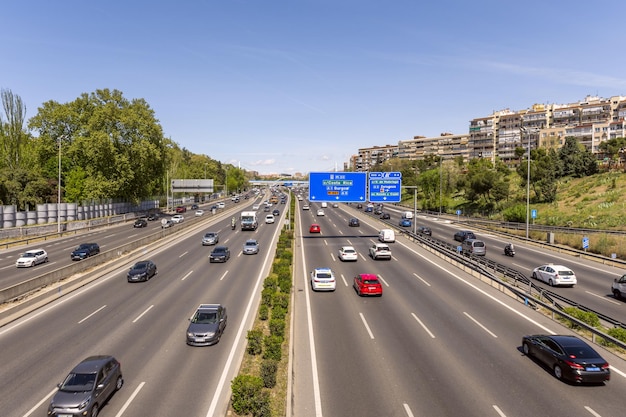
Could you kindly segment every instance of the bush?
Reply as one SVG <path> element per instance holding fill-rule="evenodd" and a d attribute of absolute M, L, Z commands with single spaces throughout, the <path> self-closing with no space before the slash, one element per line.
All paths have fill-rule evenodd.
<path fill-rule="evenodd" d="M 261 330 L 256 329 L 248 331 L 247 336 L 248 344 L 247 349 L 247 353 L 251 355 L 257 355 L 261 354 L 262 350 L 262 345 L 263 335 Z"/>
<path fill-rule="evenodd" d="M 274 293 L 275 295 L 275 290 L 271 288 L 266 288 L 262 290 L 261 297 L 261 304 L 270 307 L 272 306 L 272 301 Z"/>
<path fill-rule="evenodd" d="M 563 311 L 567 314 L 583 322 L 592 327 L 596 327 L 596 328 L 600 326 L 600 321 L 598 317 L 595 313 L 587 312 L 574 307 L 566 307 Z M 568 320 L 570 328 L 574 329 L 578 329 L 581 327 L 574 322 Z"/>
<path fill-rule="evenodd" d="M 612 328 L 607 331 L 607 334 L 625 343 L 626 343 L 626 329 L 619 327 L 615 327 L 617 328 Z"/>
<path fill-rule="evenodd" d="M 271 275 L 267 277 L 266 277 L 264 281 L 264 289 L 271 289 L 275 291 L 278 289 L 278 279 L 276 275 Z"/>
<path fill-rule="evenodd" d="M 275 293 L 273 297 L 272 304 L 275 307 L 279 306 L 285 309 L 287 309 L 289 305 L 289 294 L 281 293 Z"/>
<path fill-rule="evenodd" d="M 250 375 L 239 375 L 233 379 L 231 384 L 232 394 L 232 406 L 236 413 L 241 415 L 250 414 L 256 409 L 258 401 L 256 398 L 258 394 L 263 388 L 263 382 L 262 378 Z"/>
<path fill-rule="evenodd" d="M 253 403 L 252 417 L 271 417 L 272 414 L 270 404 L 270 394 L 268 390 L 263 390 L 258 393 L 253 399 L 254 405 Z"/>
<path fill-rule="evenodd" d="M 265 349 L 263 353 L 263 359 L 272 359 L 277 361 L 281 361 L 282 352 L 281 348 L 283 340 L 283 338 L 275 335 L 265 336 L 264 341 Z"/>
<path fill-rule="evenodd" d="M 259 306 L 259 319 L 263 321 L 267 320 L 269 316 L 269 308 L 267 305 L 263 304 Z"/>
<path fill-rule="evenodd" d="M 273 388 L 276 384 L 276 376 L 278 368 L 278 362 L 274 360 L 270 359 L 262 360 L 261 367 L 261 377 L 263 381 L 264 387 L 269 388 Z"/>
<path fill-rule="evenodd" d="M 280 306 L 275 306 L 272 310 L 272 315 L 271 313 L 272 318 L 280 319 L 284 319 L 287 313 L 287 309 L 284 308 Z"/>
<path fill-rule="evenodd" d="M 272 318 L 269 323 L 270 334 L 274 336 L 278 336 L 282 339 L 284 340 L 285 332 L 285 326 L 286 328 L 285 320 L 282 318 Z"/>

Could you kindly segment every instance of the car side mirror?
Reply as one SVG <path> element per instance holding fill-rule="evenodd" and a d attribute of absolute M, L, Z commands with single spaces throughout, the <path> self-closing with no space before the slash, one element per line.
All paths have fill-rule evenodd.
<path fill-rule="evenodd" d="M 614 282 L 617 283 L 618 281 L 617 277 L 616 279 L 615 277 Z"/>
<path fill-rule="evenodd" d="M 101 383 L 97 385 L 96 389 L 98 390 L 102 390 L 104 388 L 104 384 L 102 383 Z"/>

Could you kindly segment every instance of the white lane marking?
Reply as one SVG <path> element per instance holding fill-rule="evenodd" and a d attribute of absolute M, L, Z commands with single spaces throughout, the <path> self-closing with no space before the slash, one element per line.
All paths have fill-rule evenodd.
<path fill-rule="evenodd" d="M 591 414 L 596 417 L 601 417 L 601 415 L 600 414 L 596 412 L 588 406 L 583 407 Z"/>
<path fill-rule="evenodd" d="M 359 313 L 359 315 L 371 339 L 374 339 L 374 336 L 369 326 L 362 313 Z"/>
<path fill-rule="evenodd" d="M 121 417 L 126 410 L 130 404 L 138 394 L 145 384 L 145 381 L 139 384 L 139 385 L 131 395 L 120 410 L 116 415 L 116 417 Z"/>
<path fill-rule="evenodd" d="M 584 292 L 590 295 L 601 299 L 607 302 L 617 305 L 620 305 L 623 304 L 612 299 L 608 298 L 604 295 L 595 294 L 595 293 L 588 291 L 586 291 Z"/>
<path fill-rule="evenodd" d="M 336 262 L 336 259 L 334 255 L 335 254 L 331 252 L 331 257 L 334 263 L 335 260 Z"/>
<path fill-rule="evenodd" d="M 423 328 L 430 336 L 431 338 L 435 338 L 435 336 L 433 334 L 423 323 L 414 313 L 411 313 L 411 314 L 414 318 Z"/>
<path fill-rule="evenodd" d="M 193 273 L 193 270 L 189 271 L 186 275 L 182 277 L 181 281 L 183 281 Z"/>
<path fill-rule="evenodd" d="M 430 286 L 432 285 L 425 280 L 419 276 L 415 273 L 413 273 L 414 276 L 420 280 L 425 284 L 428 286 Z"/>
<path fill-rule="evenodd" d="M 225 271 L 223 275 L 221 276 L 220 281 L 221 281 L 225 278 L 229 271 L 227 271 L 229 270 Z"/>
<path fill-rule="evenodd" d="M 348 285 L 348 283 L 343 274 L 340 275 L 343 281 L 345 286 L 347 287 Z"/>
<path fill-rule="evenodd" d="M 136 319 L 131 322 L 134 323 L 135 323 L 139 320 L 150 310 L 155 306 L 153 305 L 151 305 L 139 315 Z"/>
<path fill-rule="evenodd" d="M 389 284 L 385 281 L 381 275 L 378 275 L 378 277 L 388 288 L 389 286 Z"/>
<path fill-rule="evenodd" d="M 498 414 L 499 415 L 502 417 L 506 417 L 506 413 L 505 415 L 497 405 L 493 405 L 493 407 Z"/>
<path fill-rule="evenodd" d="M 100 311 L 106 307 L 106 305 L 103 305 L 103 306 L 93 312 L 78 322 L 79 325 Z"/>
<path fill-rule="evenodd" d="M 404 403 L 403 406 L 408 417 L 414 417 L 414 416 L 408 404 Z"/>
<path fill-rule="evenodd" d="M 57 388 L 55 388 L 41 400 L 34 406 L 29 410 L 27 412 L 23 417 L 28 417 L 37 410 L 40 406 L 57 392 Z"/>
<path fill-rule="evenodd" d="M 496 335 L 475 319 L 469 314 L 467 312 L 463 312 L 464 316 L 465 315 L 471 320 L 485 331 L 491 335 L 492 337 L 497 338 L 497 335 Z"/>

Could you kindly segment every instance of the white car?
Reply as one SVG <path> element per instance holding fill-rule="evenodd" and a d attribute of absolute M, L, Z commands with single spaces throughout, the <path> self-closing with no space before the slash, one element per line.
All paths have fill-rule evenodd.
<path fill-rule="evenodd" d="M 373 260 L 382 259 L 391 259 L 392 257 L 391 251 L 388 245 L 383 243 L 374 243 L 369 249 L 369 254 Z"/>
<path fill-rule="evenodd" d="M 252 208 L 254 211 L 259 210 L 260 207 L 259 204 L 254 204 Z"/>
<path fill-rule="evenodd" d="M 198 210 L 196 210 L 195 215 L 196 216 L 202 216 L 204 214 L 204 210 L 200 209 Z"/>
<path fill-rule="evenodd" d="M 32 267 L 38 264 L 48 262 L 48 257 L 46 251 L 42 249 L 35 249 L 33 250 L 29 250 L 20 255 L 16 262 L 16 267 Z"/>
<path fill-rule="evenodd" d="M 270 214 L 265 217 L 265 223 L 268 224 L 273 224 L 275 221 L 274 215 Z"/>
<path fill-rule="evenodd" d="M 302 206 L 302 210 L 309 210 L 309 206 L 310 205 L 306 204 Z"/>
<path fill-rule="evenodd" d="M 174 223 L 182 223 L 184 220 L 184 216 L 179 214 L 171 217 L 171 221 Z"/>
<path fill-rule="evenodd" d="M 568 286 L 573 287 L 578 283 L 574 272 L 570 269 L 562 265 L 547 264 L 535 268 L 532 273 L 532 278 L 546 282 L 551 286 Z"/>
<path fill-rule="evenodd" d="M 323 209 L 319 209 L 317 212 L 317 216 L 325 216 L 324 210 Z"/>
<path fill-rule="evenodd" d="M 220 209 L 224 209 L 225 207 L 225 203 L 223 202 L 218 202 L 217 204 L 217 208 Z"/>
<path fill-rule="evenodd" d="M 358 259 L 358 255 L 354 247 L 350 246 L 344 246 L 339 249 L 338 256 L 340 260 L 345 261 L 357 261 Z"/>
<path fill-rule="evenodd" d="M 313 291 L 320 291 L 324 290 L 329 291 L 335 291 L 336 287 L 336 282 L 334 274 L 330 268 L 317 268 L 311 272 L 311 287 Z"/>

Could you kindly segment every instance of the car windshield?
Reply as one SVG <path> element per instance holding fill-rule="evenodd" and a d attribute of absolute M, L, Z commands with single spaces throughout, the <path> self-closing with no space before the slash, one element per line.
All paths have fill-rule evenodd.
<path fill-rule="evenodd" d="M 192 323 L 205 324 L 212 324 L 217 322 L 217 313 L 215 312 L 198 312 L 194 318 Z"/>
<path fill-rule="evenodd" d="M 96 377 L 96 373 L 84 374 L 70 373 L 61 385 L 59 389 L 66 392 L 76 392 L 91 391 L 94 385 Z"/>
<path fill-rule="evenodd" d="M 22 255 L 22 258 L 28 258 L 37 256 L 34 254 L 36 253 L 28 252 L 27 252 Z"/>
<path fill-rule="evenodd" d="M 248 241 L 244 244 L 247 246 L 256 246 L 257 243 L 254 241 Z"/>
<path fill-rule="evenodd" d="M 142 263 L 138 263 L 132 268 L 136 270 L 146 269 L 148 267 L 148 263 L 146 262 L 140 262 Z"/>

